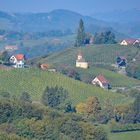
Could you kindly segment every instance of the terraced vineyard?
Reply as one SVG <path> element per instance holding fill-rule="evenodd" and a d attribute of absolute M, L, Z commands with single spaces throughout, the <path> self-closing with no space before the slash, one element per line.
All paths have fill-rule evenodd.
<path fill-rule="evenodd" d="M 1 92 L 4 91 L 11 93 L 11 95 L 14 95 L 19 96 L 22 92 L 26 91 L 27 92 L 31 95 L 34 100 L 39 101 L 43 92 L 47 85 L 48 86 L 54 86 L 56 85 L 61 86 L 67 90 L 68 90 L 69 94 L 69 97 L 72 101 L 75 104 L 79 102 L 84 101 L 90 96 L 97 96 L 102 103 L 105 99 L 111 99 L 114 104 L 120 104 L 129 103 L 133 101 L 133 99 L 129 97 L 126 97 L 118 93 L 114 93 L 95 87 L 91 85 L 86 84 L 79 81 L 76 81 L 70 78 L 64 76 L 58 73 L 54 73 L 42 71 L 38 69 L 13 69 L 15 70 L 5 71 L 0 70 L 0 90 Z"/>
<path fill-rule="evenodd" d="M 106 64 L 106 65 L 110 64 L 114 64 L 116 59 L 117 55 L 123 56 L 127 58 L 128 62 L 137 54 L 138 49 L 131 46 L 122 46 L 117 44 L 115 45 L 111 44 L 113 45 L 93 45 L 88 47 L 72 48 L 67 49 L 64 51 L 57 53 L 55 53 L 51 55 L 50 56 L 39 60 L 39 62 L 46 62 L 51 63 L 56 65 L 60 65 L 60 63 L 64 65 L 68 65 L 70 66 L 75 64 L 76 55 L 79 49 L 80 50 L 81 50 L 83 54 L 87 61 L 94 65 L 95 64 Z"/>
<path fill-rule="evenodd" d="M 55 53 L 49 56 L 44 58 L 40 58 L 32 60 L 33 61 L 39 63 L 48 63 L 53 65 L 54 67 L 59 68 L 64 68 L 68 67 L 71 68 L 75 68 L 75 65 L 76 55 L 79 49 L 80 50 L 81 50 L 85 58 L 89 63 L 90 64 L 90 68 L 86 70 L 78 69 L 76 69 L 80 75 L 88 78 L 88 81 L 90 81 L 96 76 L 99 74 L 103 74 L 110 82 L 113 87 L 128 87 L 139 86 L 140 84 L 140 80 L 135 80 L 137 79 L 130 78 L 127 76 L 122 75 L 115 72 L 113 72 L 109 69 L 113 69 L 112 64 L 115 64 L 116 56 L 118 55 L 125 56 L 127 59 L 128 63 L 134 58 L 138 51 L 138 49 L 131 46 L 121 46 L 117 44 L 115 45 L 95 45 L 87 47 L 75 48 L 70 48 L 63 51 L 59 53 Z"/>
<path fill-rule="evenodd" d="M 78 69 L 78 73 L 79 72 L 81 76 L 87 76 L 90 80 L 91 82 L 93 79 L 93 78 L 100 74 L 102 74 L 107 78 L 110 83 L 111 83 L 112 87 L 129 87 L 127 88 L 131 87 L 130 88 L 134 86 L 140 86 L 140 80 L 137 80 L 133 78 L 131 78 L 127 76 L 120 74 L 107 70 L 103 68 L 93 67 L 90 68 L 86 70 L 80 69 Z"/>

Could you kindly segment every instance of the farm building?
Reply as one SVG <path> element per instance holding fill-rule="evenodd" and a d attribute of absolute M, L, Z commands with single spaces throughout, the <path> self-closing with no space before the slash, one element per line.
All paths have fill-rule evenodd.
<path fill-rule="evenodd" d="M 97 78 L 96 76 L 92 82 L 93 85 L 96 85 L 104 89 L 110 89 L 111 87 L 111 86 L 108 80 L 106 80 L 106 78 L 101 74 L 97 76 Z"/>
<path fill-rule="evenodd" d="M 45 63 L 41 64 L 41 66 L 40 66 L 42 70 L 46 70 L 47 68 L 47 64 L 43 64 Z"/>
<path fill-rule="evenodd" d="M 140 43 L 140 38 L 138 39 L 136 39 L 133 44 L 134 45 L 138 43 L 139 45 Z"/>
<path fill-rule="evenodd" d="M 126 63 L 126 58 L 121 56 L 118 56 L 116 59 L 116 63 L 118 67 L 126 67 L 127 61 Z"/>
<path fill-rule="evenodd" d="M 120 44 L 121 45 L 125 46 L 130 45 L 131 45 L 136 41 L 133 39 L 125 39 L 121 41 Z"/>
<path fill-rule="evenodd" d="M 9 60 L 13 67 L 18 68 L 24 68 L 25 62 L 25 58 L 23 54 L 17 54 L 10 57 L 10 60 Z"/>
<path fill-rule="evenodd" d="M 82 53 L 80 51 L 77 56 L 76 65 L 76 67 L 81 68 L 87 69 L 88 67 L 88 61 L 87 63 L 83 57 Z"/>
<path fill-rule="evenodd" d="M 15 45 L 8 45 L 4 47 L 5 49 L 6 50 L 10 50 L 8 51 L 13 50 L 17 50 L 19 48 Z"/>

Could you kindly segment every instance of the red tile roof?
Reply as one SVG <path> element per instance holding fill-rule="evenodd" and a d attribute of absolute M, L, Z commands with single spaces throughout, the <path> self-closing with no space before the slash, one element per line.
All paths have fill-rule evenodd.
<path fill-rule="evenodd" d="M 14 55 L 17 60 L 23 60 L 24 59 L 24 55 L 22 54 L 17 54 L 15 55 Z"/>
<path fill-rule="evenodd" d="M 108 79 L 107 81 L 106 78 L 101 74 L 96 77 L 96 79 L 97 77 L 99 81 L 104 84 L 109 83 Z"/>
<path fill-rule="evenodd" d="M 47 64 L 41 64 L 41 68 L 42 70 L 46 70 L 47 66 Z"/>
<path fill-rule="evenodd" d="M 135 39 L 125 39 L 125 41 L 129 44 L 133 44 L 135 41 Z"/>

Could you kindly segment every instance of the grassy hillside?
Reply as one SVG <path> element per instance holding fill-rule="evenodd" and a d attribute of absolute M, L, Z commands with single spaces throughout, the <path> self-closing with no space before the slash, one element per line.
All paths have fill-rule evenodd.
<path fill-rule="evenodd" d="M 140 136 L 140 131 L 132 131 L 134 132 L 130 132 L 116 133 L 110 133 L 109 136 L 109 140 L 139 140 Z"/>
<path fill-rule="evenodd" d="M 90 68 L 84 71 L 83 69 L 78 69 L 78 70 L 80 74 L 80 75 L 84 77 L 84 76 L 90 79 L 91 80 L 93 80 L 93 78 L 100 74 L 101 74 L 105 75 L 106 79 L 108 79 L 113 87 L 131 87 L 135 86 L 140 85 L 140 81 L 129 77 L 127 76 L 116 73 L 102 68 L 101 68 L 94 67 Z"/>
<path fill-rule="evenodd" d="M 67 68 L 65 67 L 75 68 L 75 65 L 76 55 L 79 49 L 80 50 L 81 50 L 85 58 L 89 63 L 90 64 L 90 68 L 86 70 L 78 69 L 76 69 L 81 76 L 89 79 L 87 80 L 90 81 L 97 75 L 101 73 L 110 81 L 113 87 L 130 87 L 140 85 L 140 81 L 117 73 L 115 72 L 110 71 L 110 69 L 114 69 L 111 64 L 115 64 L 115 62 L 117 55 L 125 56 L 127 58 L 128 62 L 132 60 L 135 56 L 137 53 L 138 49 L 130 46 L 110 45 L 94 45 L 89 47 L 73 48 L 66 49 L 65 51 L 59 53 L 55 53 L 45 58 L 39 58 L 35 60 L 31 60 L 33 61 L 37 61 L 37 63 L 48 63 L 53 65 L 57 68 L 62 68 L 60 67 Z"/>
<path fill-rule="evenodd" d="M 128 62 L 135 56 L 138 50 L 138 49 L 131 46 L 122 46 L 117 44 L 115 45 L 111 44 L 113 45 L 93 45 L 88 47 L 72 48 L 66 50 L 60 53 L 56 53 L 45 59 L 41 60 L 41 62 L 49 62 L 58 65 L 61 63 L 61 64 L 74 65 L 75 63 L 76 56 L 78 52 L 78 50 L 81 50 L 86 60 L 92 65 L 100 64 L 107 65 L 114 64 L 116 59 L 117 55 L 123 56 L 127 58 Z"/>
<path fill-rule="evenodd" d="M 130 103 L 132 100 L 131 98 L 123 96 L 123 95 L 116 93 L 112 93 L 108 91 L 95 87 L 91 85 L 86 84 L 79 81 L 75 81 L 75 80 L 69 78 L 57 73 L 45 72 L 42 71 L 37 69 L 13 69 L 15 70 L 5 71 L 0 70 L 0 91 L 5 91 L 9 92 L 13 95 L 18 95 L 25 91 L 29 93 L 35 100 L 40 100 L 42 94 L 46 86 L 54 86 L 56 85 L 61 86 L 66 89 L 67 89 L 70 94 L 69 96 L 72 101 L 74 104 L 80 102 L 80 101 L 84 101 L 90 96 L 95 96 L 99 97 L 100 101 L 104 102 L 103 101 L 108 98 L 111 99 L 114 104 L 126 103 Z"/>

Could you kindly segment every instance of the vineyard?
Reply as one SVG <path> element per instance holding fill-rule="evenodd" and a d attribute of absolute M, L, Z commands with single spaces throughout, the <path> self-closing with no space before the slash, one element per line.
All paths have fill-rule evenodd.
<path fill-rule="evenodd" d="M 138 49 L 131 46 L 110 45 L 93 45 L 93 46 L 77 48 L 70 48 L 63 51 L 59 53 L 55 53 L 47 57 L 43 58 L 34 59 L 31 61 L 38 63 L 47 63 L 51 64 L 55 67 L 59 69 L 62 69 L 67 67 L 73 69 L 75 69 L 75 63 L 76 57 L 78 50 L 81 50 L 86 60 L 87 61 L 88 61 L 90 66 L 89 69 L 85 70 L 80 69 L 76 69 L 80 75 L 88 78 L 88 82 L 89 82 L 96 76 L 101 73 L 108 79 L 113 87 L 129 87 L 138 86 L 140 85 L 140 81 L 117 73 L 118 72 L 114 72 L 111 70 L 115 68 L 111 66 L 113 65 L 111 64 L 115 64 L 116 59 L 117 55 L 123 56 L 127 58 L 127 62 L 129 63 L 135 56 L 137 53 Z"/>
<path fill-rule="evenodd" d="M 58 73 L 54 73 L 38 70 L 40 69 L 13 69 L 15 70 L 6 71 L 0 70 L 0 91 L 3 92 L 8 92 L 12 95 L 18 96 L 23 92 L 27 92 L 31 95 L 34 100 L 39 101 L 40 101 L 42 93 L 46 87 L 46 86 L 53 87 L 57 85 L 57 86 L 61 86 L 67 90 L 68 90 L 69 94 L 69 97 L 74 104 L 76 104 L 87 99 L 87 97 L 92 96 L 97 96 L 101 102 L 104 102 L 107 98 L 111 99 L 114 104 L 120 104 L 129 103 L 133 101 L 132 98 L 126 97 L 118 93 L 114 93 L 95 87 L 91 85 L 86 84 L 79 81 L 76 81 L 72 79 L 62 75 Z"/>
<path fill-rule="evenodd" d="M 81 76 L 86 76 L 91 80 L 89 81 L 93 80 L 93 78 L 100 74 L 102 74 L 107 78 L 110 83 L 111 83 L 112 87 L 129 87 L 127 88 L 131 87 L 130 88 L 134 86 L 139 86 L 140 84 L 140 80 L 137 80 L 133 78 L 131 78 L 127 76 L 123 75 L 107 70 L 103 68 L 93 67 L 90 68 L 86 70 L 80 69 L 78 69 L 78 73 L 79 72 Z"/>
<path fill-rule="evenodd" d="M 57 65 L 61 64 L 74 65 L 75 63 L 75 61 L 78 50 L 81 50 L 87 62 L 88 61 L 92 65 L 100 63 L 105 64 L 114 64 L 117 56 L 118 55 L 126 57 L 128 62 L 137 54 L 138 49 L 131 46 L 122 46 L 117 44 L 115 45 L 94 45 L 86 47 L 76 48 L 70 48 L 65 50 L 61 52 L 55 53 L 51 55 L 50 56 L 39 60 L 39 62 L 46 62 L 51 63 Z"/>

